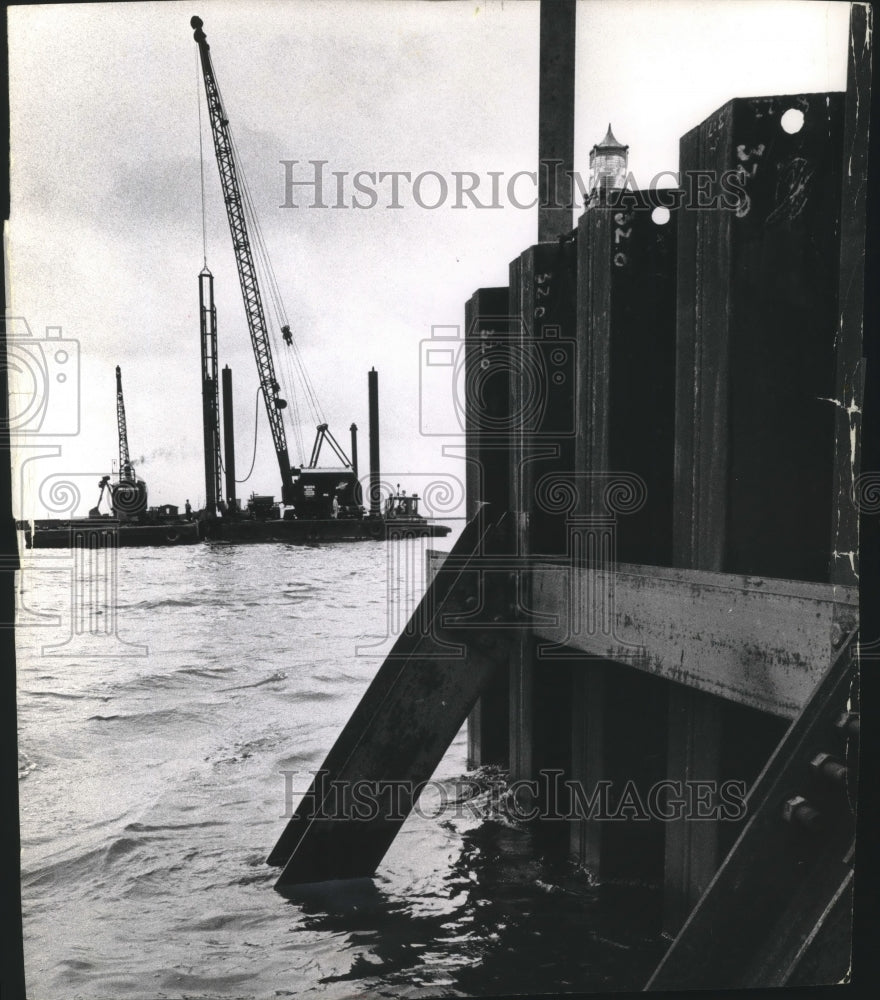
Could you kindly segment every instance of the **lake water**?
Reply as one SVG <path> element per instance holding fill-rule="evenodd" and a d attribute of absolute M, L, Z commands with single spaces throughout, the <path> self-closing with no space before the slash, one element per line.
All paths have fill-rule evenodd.
<path fill-rule="evenodd" d="M 427 808 L 409 818 L 373 879 L 321 885 L 288 900 L 272 888 L 278 872 L 264 861 L 285 825 L 286 789 L 303 793 L 381 662 L 362 648 L 382 641 L 391 623 L 402 622 L 422 583 L 425 545 L 448 549 L 459 530 L 443 541 L 312 546 L 220 544 L 159 549 L 121 549 L 115 566 L 86 566 L 78 588 L 72 584 L 68 553 L 27 553 L 47 568 L 22 574 L 22 626 L 18 631 L 18 687 L 23 901 L 28 995 L 34 1000 L 85 998 L 363 997 L 468 996 L 639 988 L 657 954 L 640 886 L 598 885 L 557 852 L 547 852 L 536 833 L 491 808 L 439 815 Z M 102 637 L 101 655 L 64 645 L 82 588 L 116 580 L 117 632 Z M 461 731 L 434 776 L 450 783 L 466 772 L 466 739 Z M 87 590 L 84 599 L 100 621 L 113 607 Z M 488 799 L 498 776 L 475 774 Z M 57 625 L 39 625 L 49 616 L 60 612 Z"/>

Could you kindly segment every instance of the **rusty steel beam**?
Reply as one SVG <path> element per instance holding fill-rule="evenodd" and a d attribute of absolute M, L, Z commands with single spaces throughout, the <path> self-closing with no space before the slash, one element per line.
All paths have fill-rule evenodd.
<path fill-rule="evenodd" d="M 507 474 L 511 498 L 510 507 L 516 526 L 516 555 L 524 560 L 537 553 L 554 554 L 566 552 L 568 527 L 562 514 L 537 496 L 538 484 L 547 477 L 572 473 L 577 426 L 574 412 L 577 365 L 575 332 L 576 310 L 577 246 L 573 234 L 568 238 L 531 247 L 511 262 L 509 269 L 509 304 L 511 336 L 509 342 L 509 439 Z M 533 638 L 525 627 L 518 632 L 509 661 L 510 774 L 516 779 L 532 779 L 541 768 L 553 768 L 568 755 L 563 745 L 567 736 L 558 724 L 558 706 L 569 702 L 566 670 L 536 672 Z M 529 603 L 526 593 L 520 593 L 520 600 Z"/>
<path fill-rule="evenodd" d="M 704 569 L 825 582 L 828 578 L 835 415 L 833 362 L 838 337 L 841 173 L 844 95 L 820 93 L 731 100 L 681 138 L 680 168 L 685 178 L 709 170 L 717 178 L 735 179 L 740 188 L 735 199 L 724 196 L 718 179 L 704 201 L 713 207 L 679 213 L 676 444 L 675 563 Z"/>
<path fill-rule="evenodd" d="M 832 531 L 831 578 L 833 582 L 849 586 L 857 584 L 859 539 L 858 512 L 852 498 L 861 458 L 861 417 L 865 368 L 862 343 L 864 311 L 867 177 L 872 64 L 871 53 L 872 7 L 856 2 L 851 8 L 847 90 L 844 113 L 843 142 L 845 169 L 842 173 L 840 262 L 839 279 L 839 322 L 835 340 L 836 368 L 833 401 L 835 416 L 835 451 L 832 496 Z"/>
<path fill-rule="evenodd" d="M 785 718 L 793 718 L 803 708 L 832 659 L 845 632 L 858 623 L 858 594 L 856 589 L 815 583 L 618 563 L 614 574 L 585 569 L 573 570 L 559 560 L 536 559 L 532 567 L 529 622 L 544 646 L 541 659 L 584 653 L 631 666 L 696 689 Z M 571 594 L 581 593 L 581 620 L 588 620 L 590 594 L 607 593 L 614 626 L 610 633 L 572 630 Z M 430 565 L 434 570 L 451 558 L 444 553 L 430 552 Z"/>
<path fill-rule="evenodd" d="M 577 495 L 571 513 L 595 524 L 607 514 L 605 494 L 618 469 L 638 476 L 646 492 L 645 503 L 610 528 L 615 559 L 666 566 L 672 562 L 673 461 L 677 212 L 664 222 L 654 216 L 649 192 L 611 192 L 588 206 L 578 221 L 576 420 L 580 431 L 575 440 L 575 475 L 571 485 Z M 664 683 L 606 661 L 587 657 L 572 669 L 571 721 L 572 725 L 571 777 L 589 787 L 606 780 L 623 787 L 630 778 L 645 790 L 662 778 L 667 717 Z M 579 862 L 602 879 L 658 879 L 662 868 L 665 825 L 656 820 L 646 823 L 610 824 L 589 817 L 572 820 L 571 847 Z M 633 740 L 631 719 L 639 718 L 639 739 Z"/>
<path fill-rule="evenodd" d="M 474 518 L 483 504 L 491 504 L 494 510 L 505 510 L 511 507 L 511 478 L 509 474 L 509 457 L 511 430 L 509 402 L 510 386 L 510 340 L 509 289 L 505 287 L 478 288 L 465 305 L 465 361 L 466 503 L 467 518 Z M 509 677 L 502 670 L 481 696 L 468 717 L 468 766 L 496 765 L 507 768 L 509 761 Z"/>
<path fill-rule="evenodd" d="M 840 621 L 856 624 L 858 613 L 858 591 L 831 585 L 707 572 L 618 564 L 615 573 L 587 569 L 575 570 L 545 562 L 536 562 L 532 572 L 532 613 L 555 616 L 558 624 L 534 626 L 539 638 L 612 661 L 624 663 L 702 691 L 787 718 L 793 718 L 804 705 L 832 659 L 835 637 L 842 635 Z M 580 619 L 588 622 L 594 595 L 603 594 L 611 613 L 612 630 L 572 630 L 571 594 L 581 593 Z"/>

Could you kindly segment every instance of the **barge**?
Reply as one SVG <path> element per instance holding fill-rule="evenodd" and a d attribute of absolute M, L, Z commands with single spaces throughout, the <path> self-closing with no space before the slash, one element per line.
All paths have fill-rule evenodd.
<path fill-rule="evenodd" d="M 419 499 L 417 495 L 398 494 L 387 498 L 382 513 L 364 515 L 363 511 L 339 507 L 334 517 L 297 518 L 288 510 L 283 517 L 273 497 L 251 496 L 246 514 L 207 519 L 202 522 L 204 537 L 209 540 L 239 543 L 278 542 L 309 544 L 320 542 L 337 542 L 399 540 L 417 537 L 445 537 L 452 529 L 448 526 L 430 521 L 419 513 Z"/>
<path fill-rule="evenodd" d="M 245 511 L 210 517 L 201 511 L 190 520 L 170 514 L 156 514 L 153 509 L 146 512 L 144 520 L 134 521 L 103 515 L 82 518 L 25 520 L 17 522 L 17 528 L 23 532 L 26 548 L 121 547 L 172 546 L 194 544 L 202 541 L 239 543 L 276 542 L 295 544 L 337 542 L 400 540 L 418 537 L 446 537 L 452 529 L 448 526 L 430 521 L 419 513 L 419 495 L 398 494 L 388 498 L 380 516 L 343 510 L 335 517 L 296 518 L 289 509 L 283 516 L 273 497 L 252 496 Z"/>
<path fill-rule="evenodd" d="M 50 519 L 19 522 L 18 527 L 23 531 L 26 548 L 44 548 L 61 549 L 77 547 L 122 547 L 167 546 L 193 544 L 201 540 L 200 523 L 195 521 L 172 521 L 152 523 L 131 523 L 108 517 L 74 519 Z"/>

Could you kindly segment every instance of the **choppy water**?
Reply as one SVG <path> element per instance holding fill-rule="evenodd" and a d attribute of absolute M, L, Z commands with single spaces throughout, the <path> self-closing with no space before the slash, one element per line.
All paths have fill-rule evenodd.
<path fill-rule="evenodd" d="M 333 546 L 217 545 L 169 549 L 122 549 L 118 554 L 118 636 L 125 642 L 147 646 L 147 656 L 94 656 L 42 655 L 41 647 L 62 641 L 70 630 L 71 580 L 61 556 L 50 554 L 59 571 L 23 574 L 24 623 L 61 608 L 60 626 L 19 628 L 18 676 L 23 897 L 27 988 L 31 999 L 314 996 L 325 998 L 549 993 L 638 988 L 655 953 L 638 887 L 592 885 L 587 875 L 541 845 L 534 832 L 499 815 L 411 815 L 373 880 L 326 884 L 287 900 L 272 889 L 278 871 L 263 862 L 285 824 L 285 771 L 295 791 L 304 791 L 381 661 L 355 653 L 357 646 L 380 641 L 388 621 L 402 618 L 411 595 L 407 579 L 422 580 L 421 542 L 391 554 L 385 542 Z M 464 732 L 454 742 L 434 777 L 449 782 L 466 771 Z M 447 549 L 453 537 L 430 545 Z"/>

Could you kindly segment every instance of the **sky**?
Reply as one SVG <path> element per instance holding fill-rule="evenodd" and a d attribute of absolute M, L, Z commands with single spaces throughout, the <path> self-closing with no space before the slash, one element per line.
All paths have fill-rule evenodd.
<path fill-rule="evenodd" d="M 472 171 L 481 179 L 477 200 L 489 205 L 490 171 L 510 176 L 537 168 L 539 3 L 526 0 L 471 2 L 416 0 L 195 0 L 188 2 L 22 6 L 9 7 L 12 208 L 5 237 L 9 329 L 21 339 L 22 376 L 11 409 L 21 413 L 14 502 L 18 517 L 60 512 L 58 484 L 68 479 L 81 493 L 75 513 L 86 514 L 117 454 L 115 365 L 122 368 L 130 450 L 153 504 L 204 503 L 197 274 L 206 260 L 215 278 L 220 363 L 233 369 L 238 478 L 254 470 L 238 494 L 281 492 L 266 415 L 256 405 L 257 379 L 211 142 L 190 16 L 202 17 L 224 103 L 293 333 L 330 428 L 348 451 L 350 423 L 358 423 L 362 473 L 367 450 L 367 371 L 379 370 L 383 474 L 418 492 L 439 478 L 462 493 L 463 462 L 452 454 L 462 439 L 445 385 L 424 376 L 422 342 L 463 325 L 465 302 L 476 288 L 506 284 L 509 262 L 537 240 L 537 208 L 519 208 L 502 193 L 498 208 L 455 207 L 454 172 Z M 848 3 L 787 0 L 581 0 L 577 10 L 575 169 L 587 177 L 589 151 L 611 123 L 618 139 L 630 146 L 629 168 L 642 187 L 662 171 L 677 171 L 679 137 L 731 98 L 845 89 Z M 426 174 L 417 193 L 403 180 L 395 209 L 388 180 L 376 183 L 376 206 L 351 208 L 357 171 Z M 309 208 L 311 188 L 297 187 L 290 198 L 284 180 L 313 177 L 312 160 L 325 160 L 324 207 Z M 521 203 L 534 197 L 527 178 L 515 190 Z M 288 424 L 292 460 L 300 461 L 295 434 Z M 204 167 L 205 248 L 203 244 L 201 161 Z M 307 424 L 301 431 L 308 452 L 315 430 Z M 344 175 L 340 208 L 333 171 Z M 275 367 L 287 368 L 278 337 Z M 444 201 L 437 177 L 441 174 L 451 189 Z"/>

